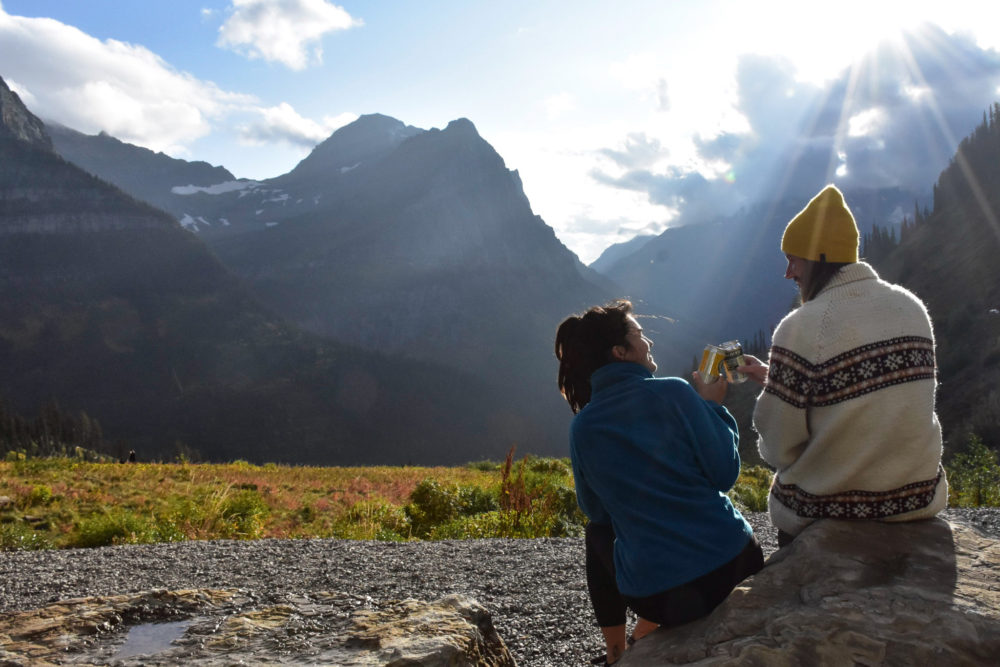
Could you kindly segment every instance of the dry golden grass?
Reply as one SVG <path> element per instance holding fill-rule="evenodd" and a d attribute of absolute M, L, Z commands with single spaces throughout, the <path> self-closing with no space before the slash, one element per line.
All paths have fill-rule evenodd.
<path fill-rule="evenodd" d="M 227 464 L 131 464 L 79 462 L 65 459 L 39 459 L 19 462 L 0 462 L 0 495 L 9 498 L 7 508 L 0 507 L 0 519 L 10 532 L 13 524 L 31 525 L 35 541 L 49 542 L 45 546 L 70 546 L 78 544 L 77 535 L 97 518 L 118 519 L 130 516 L 137 519 L 138 533 L 152 531 L 157 521 L 165 539 L 205 539 L 219 537 L 336 537 L 344 519 L 361 502 L 403 506 L 418 483 L 429 478 L 448 484 L 489 487 L 498 483 L 498 473 L 463 467 L 314 467 L 267 464 L 261 467 L 243 462 Z M 255 522 L 251 535 L 226 525 L 227 511 L 232 515 L 253 513 Z M 159 541 L 155 535 L 123 535 L 115 541 Z M 127 529 L 128 521 L 118 521 Z"/>
<path fill-rule="evenodd" d="M 311 538 L 386 539 L 463 539 L 487 537 L 552 537 L 580 535 L 586 519 L 577 508 L 569 460 L 527 457 L 515 464 L 512 451 L 504 465 L 472 465 L 461 467 L 317 467 L 268 464 L 260 466 L 240 461 L 227 464 L 155 463 L 98 463 L 66 458 L 31 459 L 0 462 L 0 550 L 75 547 L 206 539 Z M 745 469 L 730 495 L 742 510 L 764 510 L 771 473 L 762 467 Z"/>

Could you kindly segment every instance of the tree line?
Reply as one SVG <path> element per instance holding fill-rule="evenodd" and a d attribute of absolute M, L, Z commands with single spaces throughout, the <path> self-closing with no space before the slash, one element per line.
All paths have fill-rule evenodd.
<path fill-rule="evenodd" d="M 30 457 L 68 456 L 92 460 L 123 459 L 123 445 L 105 442 L 99 421 L 82 411 L 72 414 L 63 411 L 54 399 L 42 407 L 35 418 L 26 418 L 0 396 L 0 455 L 7 457 L 12 453 Z"/>

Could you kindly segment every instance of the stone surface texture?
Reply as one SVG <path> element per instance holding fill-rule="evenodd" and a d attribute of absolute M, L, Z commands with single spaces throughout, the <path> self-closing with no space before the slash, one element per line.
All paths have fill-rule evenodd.
<path fill-rule="evenodd" d="M 494 628 L 489 612 L 469 597 L 454 594 L 431 603 L 405 599 L 376 611 L 364 608 L 366 600 L 348 594 L 325 592 L 292 599 L 285 603 L 256 608 L 253 600 L 237 590 L 152 591 L 138 594 L 73 599 L 30 611 L 6 614 L 0 620 L 0 665 L 7 667 L 46 667 L 54 665 L 226 665 L 241 664 L 336 665 L 346 667 L 460 667 L 465 666 L 514 667 L 515 661 Z M 133 627 L 145 628 L 152 624 L 183 620 L 178 637 L 148 645 L 148 651 L 123 652 Z"/>
<path fill-rule="evenodd" d="M 907 523 L 819 521 L 801 534 L 791 545 L 772 554 L 761 572 L 749 579 L 707 618 L 677 628 L 657 631 L 637 642 L 620 661 L 621 667 L 652 665 L 765 665 L 772 667 L 807 665 L 996 665 L 1000 659 L 1000 541 L 986 537 L 974 529 L 940 519 Z"/>

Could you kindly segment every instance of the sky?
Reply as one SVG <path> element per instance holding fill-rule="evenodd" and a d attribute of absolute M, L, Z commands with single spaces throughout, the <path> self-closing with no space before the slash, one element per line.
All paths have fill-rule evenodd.
<path fill-rule="evenodd" d="M 845 187 L 903 187 L 927 192 L 958 146 L 1000 96 L 1000 3 L 957 0 L 866 0 L 835 3 L 701 0 L 519 1 L 431 0 L 427 2 L 292 0 L 0 0 L 0 75 L 35 115 L 91 135 L 99 132 L 176 157 L 224 166 L 239 178 L 263 179 L 287 173 L 318 143 L 361 114 L 382 113 L 422 129 L 443 128 L 453 119 L 467 117 L 521 179 L 533 209 L 586 264 L 610 244 L 729 213 L 757 201 L 780 196 L 808 198 L 829 181 Z"/>

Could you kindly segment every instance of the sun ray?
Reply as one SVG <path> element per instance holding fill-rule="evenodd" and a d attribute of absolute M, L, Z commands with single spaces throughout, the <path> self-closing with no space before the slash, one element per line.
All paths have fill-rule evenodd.
<path fill-rule="evenodd" d="M 954 160 L 968 184 L 976 203 L 997 237 L 1000 241 L 1000 220 L 990 204 L 983 187 L 966 158 L 959 149 L 959 140 L 952 132 L 947 122 L 936 97 L 930 93 L 927 103 L 933 118 L 936 122 L 939 130 L 950 146 L 955 146 Z M 929 88 L 927 80 L 908 45 L 904 39 L 900 44 L 900 54 L 907 65 L 911 76 L 918 81 L 923 88 Z M 913 33 L 913 39 L 921 39 L 919 34 Z"/>

